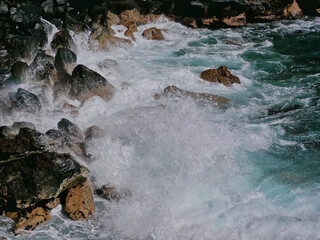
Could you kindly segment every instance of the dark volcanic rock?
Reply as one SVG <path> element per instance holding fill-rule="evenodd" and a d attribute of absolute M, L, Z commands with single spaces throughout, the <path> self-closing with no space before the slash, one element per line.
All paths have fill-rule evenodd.
<path fill-rule="evenodd" d="M 59 48 L 55 57 L 55 61 L 54 64 L 57 70 L 58 74 L 62 72 L 65 72 L 71 74 L 75 66 L 76 66 L 77 58 L 76 54 L 69 49 L 67 48 Z"/>
<path fill-rule="evenodd" d="M 18 7 L 10 8 L 11 18 L 14 23 L 20 24 L 24 26 L 31 26 L 37 22 L 40 18 L 40 8 L 35 5 L 28 3 L 21 3 L 16 6 Z"/>
<path fill-rule="evenodd" d="M 53 57 L 48 55 L 43 51 L 39 51 L 32 63 L 30 64 L 29 73 L 33 78 L 33 80 L 38 81 L 49 82 L 50 80 L 50 76 L 54 73 L 55 69 L 54 64 L 54 59 Z"/>
<path fill-rule="evenodd" d="M 106 79 L 99 74 L 93 71 L 82 65 L 78 65 L 73 71 L 71 80 L 70 85 L 71 83 L 71 89 L 68 96 L 72 99 L 76 99 L 82 102 L 94 96 L 98 96 L 107 101 L 111 100 L 114 93 L 115 89 Z"/>
<path fill-rule="evenodd" d="M 83 139 L 83 135 L 81 129 L 75 124 L 64 118 L 59 121 L 58 126 L 59 131 L 68 135 L 72 137 L 75 137 L 79 139 Z"/>
<path fill-rule="evenodd" d="M 71 36 L 68 31 L 69 30 L 63 30 L 61 31 L 60 31 L 55 34 L 53 39 L 51 43 L 51 46 L 54 51 L 57 51 L 59 47 L 60 48 L 68 48 L 72 50 L 74 52 L 76 52 L 76 47 L 74 42 Z"/>
<path fill-rule="evenodd" d="M 84 181 L 88 176 L 88 171 L 85 167 L 81 165 L 69 154 L 64 154 L 45 152 L 32 152 L 27 154 L 12 156 L 5 160 L 0 160 L 0 198 L 5 199 L 7 203 L 18 208 L 24 208 L 35 205 L 40 200 L 55 198 L 62 192 Z M 5 209 L 6 205 L 2 204 L 0 208 Z"/>
<path fill-rule="evenodd" d="M 116 188 L 107 184 L 95 190 L 95 193 L 103 198 L 108 200 L 111 201 L 113 200 L 118 201 L 121 199 L 123 199 L 130 198 L 132 195 L 131 191 L 127 189 L 122 189 L 118 191 L 117 192 Z"/>
<path fill-rule="evenodd" d="M 26 74 L 27 74 L 28 66 L 25 62 L 19 61 L 17 61 L 12 67 L 11 69 L 11 73 L 12 77 L 22 80 L 25 80 Z"/>
<path fill-rule="evenodd" d="M 9 93 L 9 97 L 12 103 L 12 108 L 21 111 L 33 113 L 38 112 L 41 110 L 42 106 L 40 102 L 40 101 L 36 95 L 25 90 L 21 88 L 20 88 L 16 91 L 18 92 L 13 92 Z"/>
<path fill-rule="evenodd" d="M 210 82 L 218 82 L 228 87 L 230 87 L 235 83 L 240 84 L 240 81 L 238 77 L 231 74 L 227 68 L 228 67 L 222 66 L 217 69 L 210 69 L 202 72 L 200 77 L 204 80 Z"/>

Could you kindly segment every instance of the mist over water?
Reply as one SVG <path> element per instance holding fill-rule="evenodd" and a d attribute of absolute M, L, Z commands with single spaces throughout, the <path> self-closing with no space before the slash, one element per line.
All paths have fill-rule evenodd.
<path fill-rule="evenodd" d="M 83 64 L 102 75 L 118 89 L 111 102 L 105 102 L 99 98 L 92 98 L 81 107 L 79 114 L 73 118 L 67 113 L 56 113 L 49 92 L 45 111 L 38 116 L 17 116 L 13 119 L 1 117 L 1 125 L 10 124 L 16 119 L 35 122 L 41 132 L 54 128 L 61 117 L 66 117 L 84 129 L 95 124 L 104 130 L 105 137 L 91 142 L 88 149 L 94 160 L 88 164 L 97 185 L 109 183 L 120 189 L 130 189 L 133 197 L 115 202 L 110 202 L 96 197 L 97 213 L 90 221 L 74 222 L 66 218 L 58 209 L 54 209 L 53 220 L 40 226 L 31 234 L 15 237 L 6 232 L 11 223 L 8 219 L 1 227 L 1 235 L 20 239 L 320 239 L 320 164 L 319 160 L 320 144 L 320 18 L 306 18 L 298 21 L 286 21 L 269 24 L 259 24 L 237 29 L 225 29 L 213 31 L 203 29 L 195 30 L 161 18 L 157 23 L 140 26 L 135 36 L 138 40 L 130 46 L 114 48 L 107 52 L 97 51 L 88 41 L 88 34 L 74 35 L 77 45 L 78 64 Z M 230 104 L 222 109 L 209 106 L 199 107 L 189 99 L 168 99 L 154 100 L 153 95 L 171 85 L 190 91 L 211 93 L 230 98 Z M 240 77 L 242 84 L 229 88 L 217 84 L 205 82 L 199 78 L 201 71 L 226 65 L 231 73 Z M 152 26 L 166 30 L 165 41 L 148 41 L 141 36 L 142 31 Z M 99 62 L 105 59 L 116 60 L 120 65 L 107 69 L 99 68 Z M 115 26 L 117 35 L 123 37 L 123 27 Z M 37 93 L 37 89 L 32 83 L 23 86 Z"/>

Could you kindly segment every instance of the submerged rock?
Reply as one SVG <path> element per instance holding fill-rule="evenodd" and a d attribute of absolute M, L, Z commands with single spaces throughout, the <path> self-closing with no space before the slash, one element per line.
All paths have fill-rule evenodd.
<path fill-rule="evenodd" d="M 102 129 L 99 127 L 94 125 L 90 127 L 85 130 L 85 138 L 86 140 L 90 140 L 103 137 L 104 135 L 103 129 Z"/>
<path fill-rule="evenodd" d="M 164 89 L 163 95 L 167 97 L 188 97 L 192 98 L 195 102 L 201 106 L 208 104 L 221 105 L 223 105 L 228 104 L 229 100 L 226 98 L 212 94 L 206 93 L 197 93 L 180 89 L 178 87 L 174 86 L 169 86 Z M 155 95 L 156 100 L 157 99 L 161 97 L 161 95 Z"/>
<path fill-rule="evenodd" d="M 98 96 L 107 101 L 111 100 L 114 93 L 115 89 L 106 79 L 99 74 L 93 71 L 82 65 L 78 65 L 72 72 L 72 77 L 70 82 L 71 86 L 69 93 L 69 97 L 72 99 L 76 99 L 82 102 L 87 100 L 92 97 Z"/>
<path fill-rule="evenodd" d="M 8 159 L 0 161 L 0 198 L 6 199 L 7 203 L 0 205 L 1 210 L 9 206 L 19 208 L 25 208 L 33 206 L 41 200 L 56 198 L 62 192 L 84 181 L 88 176 L 88 169 L 80 164 L 69 154 L 62 154 L 51 152 L 33 152 L 20 155 L 11 155 Z"/>
<path fill-rule="evenodd" d="M 28 64 L 24 62 L 20 61 L 17 61 L 11 68 L 11 73 L 12 77 L 13 77 L 20 80 L 21 82 L 25 80 L 28 68 Z"/>
<path fill-rule="evenodd" d="M 40 101 L 36 95 L 25 90 L 21 88 L 20 88 L 16 91 L 18 92 L 13 92 L 9 93 L 9 97 L 12 103 L 12 108 L 17 110 L 31 113 L 35 113 L 40 111 L 42 107 Z"/>
<path fill-rule="evenodd" d="M 225 86 L 230 87 L 235 83 L 240 84 L 240 81 L 238 77 L 231 74 L 227 68 L 228 67 L 222 66 L 217 69 L 210 69 L 202 72 L 200 77 L 204 80 L 210 82 L 216 82 L 221 83 Z"/>
<path fill-rule="evenodd" d="M 107 184 L 95 190 L 95 193 L 105 199 L 111 201 L 116 200 L 114 201 L 118 201 L 122 199 L 130 198 L 132 195 L 131 191 L 127 189 L 123 189 L 119 191 L 116 190 L 116 188 L 110 185 Z"/>
<path fill-rule="evenodd" d="M 136 40 L 134 35 L 133 34 L 133 33 L 129 28 L 125 33 L 124 35 L 130 38 L 131 38 L 131 40 L 135 41 Z"/>
<path fill-rule="evenodd" d="M 69 34 L 68 30 L 63 30 L 61 31 L 60 31 L 55 34 L 51 43 L 51 48 L 55 51 L 59 50 L 57 49 L 60 48 L 68 48 L 72 50 L 74 52 L 76 52 L 76 46 L 70 34 Z"/>
<path fill-rule="evenodd" d="M 165 39 L 163 35 L 162 34 L 161 30 L 154 27 L 152 28 L 150 28 L 144 31 L 142 35 L 146 38 L 150 40 L 163 40 Z"/>
<path fill-rule="evenodd" d="M 71 219 L 76 220 L 87 219 L 92 215 L 95 213 L 95 203 L 94 205 L 92 186 L 90 182 L 86 180 L 86 182 L 78 184 L 78 185 L 72 188 L 68 189 L 66 197 L 63 203 L 63 209 L 64 211 Z"/>

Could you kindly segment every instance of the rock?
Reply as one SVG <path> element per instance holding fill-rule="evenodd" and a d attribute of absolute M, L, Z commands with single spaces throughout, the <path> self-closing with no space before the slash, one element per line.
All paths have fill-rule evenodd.
<path fill-rule="evenodd" d="M 63 204 L 63 209 L 65 212 L 71 219 L 76 220 L 87 219 L 92 215 L 94 215 L 95 211 L 95 206 L 93 198 L 92 188 L 91 184 L 87 179 L 87 181 L 76 186 L 72 188 L 68 189 L 67 194 L 65 200 Z"/>
<path fill-rule="evenodd" d="M 19 24 L 23 26 L 31 26 L 37 22 L 40 18 L 40 12 L 41 12 L 38 6 L 28 3 L 22 3 L 18 5 L 17 4 L 17 8 L 12 8 L 10 9 L 11 17 L 12 22 Z"/>
<path fill-rule="evenodd" d="M 252 22 L 257 23 L 263 23 L 272 22 L 280 20 L 280 17 L 276 15 L 268 15 L 266 16 L 255 16 L 253 20 L 252 21 Z"/>
<path fill-rule="evenodd" d="M 100 138 L 104 136 L 104 131 L 99 127 L 94 125 L 90 127 L 85 130 L 85 138 L 86 140 L 90 140 Z"/>
<path fill-rule="evenodd" d="M 15 79 L 25 80 L 28 68 L 28 65 L 24 62 L 20 61 L 16 61 L 18 62 L 15 62 L 11 69 L 11 73 L 12 77 L 17 78 Z"/>
<path fill-rule="evenodd" d="M 115 35 L 115 33 L 113 29 L 112 30 L 111 26 L 107 25 L 108 26 L 103 26 L 99 24 L 94 24 L 94 27 L 92 31 L 90 36 L 91 36 L 92 39 L 97 40 L 101 34 L 111 35 Z"/>
<path fill-rule="evenodd" d="M 101 69 L 114 69 L 118 70 L 119 65 L 118 62 L 114 61 L 116 60 L 109 59 L 105 59 L 103 60 L 98 63 L 98 67 Z"/>
<path fill-rule="evenodd" d="M 68 82 L 70 75 L 75 67 L 76 66 L 77 58 L 76 54 L 69 49 L 67 48 L 59 48 L 55 57 L 54 65 L 57 71 L 57 73 L 58 81 L 63 82 Z"/>
<path fill-rule="evenodd" d="M 63 137 L 63 134 L 59 131 L 55 129 L 52 129 L 48 130 L 45 134 L 49 137 L 55 140 L 57 140 Z"/>
<path fill-rule="evenodd" d="M 161 30 L 154 27 L 150 28 L 144 31 L 142 35 L 146 38 L 150 40 L 163 40 L 165 39 L 163 35 L 162 34 Z"/>
<path fill-rule="evenodd" d="M 43 51 L 39 51 L 32 63 L 31 62 L 29 70 L 29 74 L 33 79 L 35 81 L 39 81 L 47 83 L 51 82 L 50 81 L 50 77 L 54 74 L 55 70 L 54 63 L 54 59 L 52 56 L 48 55 Z"/>
<path fill-rule="evenodd" d="M 316 9 L 316 11 L 319 15 L 320 13 L 320 8 Z"/>
<path fill-rule="evenodd" d="M 144 18 L 137 9 L 132 9 L 134 10 L 126 10 L 119 15 L 120 21 L 120 25 L 127 27 L 134 22 L 139 24 L 146 23 Z"/>
<path fill-rule="evenodd" d="M 31 152 L 20 155 L 12 155 L 8 158 L 0 161 L 0 198 L 3 198 L 7 200 L 6 204 L 0 206 L 0 208 L 5 210 L 9 206 L 13 206 L 21 209 L 34 206 L 41 200 L 47 200 L 58 197 L 59 194 L 68 189 L 77 185 L 87 179 L 89 170 L 80 164 L 69 154 L 63 154 L 51 152 Z"/>
<path fill-rule="evenodd" d="M 133 36 L 133 32 L 132 31 L 128 29 L 125 33 L 125 37 L 126 36 L 130 38 L 134 41 L 136 40 L 134 34 Z"/>
<path fill-rule="evenodd" d="M 108 185 L 103 185 L 103 186 L 95 190 L 95 193 L 103 198 L 107 199 L 107 200 L 111 201 L 113 200 L 118 201 L 121 199 L 123 199 L 130 198 L 132 195 L 131 191 L 127 189 L 122 189 L 124 190 L 117 191 L 116 188 L 111 186 L 107 184 Z"/>
<path fill-rule="evenodd" d="M 26 233 L 26 231 L 29 231 L 34 229 L 41 224 L 51 219 L 51 218 L 50 214 L 48 210 L 42 207 L 37 207 L 31 210 L 27 210 L 23 211 L 21 215 L 17 218 L 16 223 L 13 229 L 13 232 L 19 234 Z"/>
<path fill-rule="evenodd" d="M 210 69 L 202 72 L 200 77 L 204 80 L 210 82 L 218 82 L 228 87 L 230 87 L 235 83 L 240 84 L 240 81 L 238 77 L 231 74 L 227 68 L 228 67 L 222 66 L 217 69 Z"/>
<path fill-rule="evenodd" d="M 64 133 L 68 135 L 69 136 L 74 137 L 81 140 L 83 139 L 83 135 L 82 132 L 79 127 L 75 124 L 64 118 L 60 120 L 58 124 L 58 128 L 61 133 Z"/>
<path fill-rule="evenodd" d="M 294 0 L 292 4 L 286 8 L 285 8 L 284 12 L 284 16 L 295 19 L 299 19 L 303 17 L 303 13 L 299 5 L 296 0 Z"/>
<path fill-rule="evenodd" d="M 186 26 L 191 27 L 196 29 L 198 28 L 196 19 L 192 17 L 185 17 L 181 18 L 178 18 L 175 20 Z"/>
<path fill-rule="evenodd" d="M 29 122 L 22 121 L 20 122 L 15 122 L 12 124 L 12 128 L 17 129 L 15 130 L 20 131 L 20 129 L 24 128 L 28 128 L 29 129 L 34 130 L 36 129 L 35 125 Z"/>
<path fill-rule="evenodd" d="M 51 43 L 51 48 L 55 51 L 59 50 L 57 49 L 60 48 L 68 48 L 74 52 L 76 52 L 76 46 L 71 36 L 68 31 L 69 30 L 64 30 L 60 31 L 55 34 Z"/>
<path fill-rule="evenodd" d="M 188 97 L 192 98 L 195 102 L 201 106 L 208 104 L 219 105 L 223 105 L 228 104 L 229 100 L 226 98 L 219 96 L 207 93 L 197 93 L 180 89 L 175 86 L 169 86 L 164 89 L 163 95 L 167 97 Z M 156 95 L 155 98 L 157 99 L 162 96 L 160 95 Z"/>
<path fill-rule="evenodd" d="M 4 15 L 8 13 L 9 11 L 9 9 L 5 2 L 2 1 L 0 4 L 0 15 Z"/>
<path fill-rule="evenodd" d="M 117 37 L 103 33 L 100 35 L 99 35 L 97 39 L 98 39 L 99 43 L 99 48 L 102 50 L 108 50 L 110 45 L 118 46 L 127 45 L 125 44 L 130 44 L 131 42 L 130 40 Z"/>
<path fill-rule="evenodd" d="M 7 126 L 1 126 L 0 129 L 0 137 L 11 138 L 16 136 L 19 132 L 17 129 Z"/>
<path fill-rule="evenodd" d="M 234 17 L 224 18 L 223 21 L 228 27 L 238 27 L 245 26 L 247 23 L 246 19 L 246 15 L 247 14 L 243 13 L 239 15 Z"/>
<path fill-rule="evenodd" d="M 132 22 L 130 23 L 129 23 L 127 27 L 129 31 L 130 30 L 132 32 L 137 32 L 138 30 L 137 31 L 137 26 L 136 22 Z"/>
<path fill-rule="evenodd" d="M 59 204 L 60 206 L 61 201 L 60 198 L 56 198 L 54 199 L 50 199 L 45 205 L 45 207 L 49 209 L 53 209 L 57 207 Z"/>
<path fill-rule="evenodd" d="M 9 93 L 9 97 L 12 103 L 12 108 L 17 110 L 32 113 L 36 113 L 41 111 L 42 106 L 38 98 L 35 94 L 29 92 L 21 88 L 20 88 L 16 91 L 18 92 L 13 92 Z"/>
<path fill-rule="evenodd" d="M 119 19 L 118 15 L 115 14 L 110 11 L 108 11 L 107 15 L 108 21 L 112 27 L 112 25 L 116 25 L 120 23 L 120 17 Z"/>
<path fill-rule="evenodd" d="M 107 101 L 111 100 L 114 93 L 115 89 L 106 79 L 99 74 L 93 71 L 82 65 L 78 65 L 73 71 L 71 80 L 70 85 L 71 83 L 71 88 L 69 92 L 69 98 L 78 100 L 82 102 L 87 100 L 92 97 L 98 96 Z"/>

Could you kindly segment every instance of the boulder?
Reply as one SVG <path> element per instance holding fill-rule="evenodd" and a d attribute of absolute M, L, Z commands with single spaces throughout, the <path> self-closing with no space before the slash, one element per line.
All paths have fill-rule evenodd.
<path fill-rule="evenodd" d="M 216 82 L 221 83 L 226 86 L 229 87 L 230 87 L 235 83 L 240 84 L 240 81 L 238 77 L 231 74 L 227 68 L 228 67 L 222 66 L 217 69 L 210 69 L 202 72 L 200 77 L 204 80 L 210 82 Z"/>
<path fill-rule="evenodd" d="M 117 46 L 122 46 L 128 44 L 132 43 L 131 42 L 130 40 L 121 38 L 104 33 L 101 33 L 97 38 L 99 42 L 99 48 L 102 50 L 108 50 L 110 46 L 110 45 Z"/>
<path fill-rule="evenodd" d="M 40 18 L 40 11 L 39 7 L 33 4 L 27 3 L 20 3 L 22 4 L 18 4 L 16 8 L 14 7 L 13 6 L 10 10 L 11 15 L 10 15 L 12 22 L 18 25 L 25 27 L 29 26 L 29 27 L 34 25 Z"/>
<path fill-rule="evenodd" d="M 16 91 L 18 92 L 13 92 L 9 93 L 9 99 L 11 100 L 12 104 L 12 109 L 25 112 L 34 113 L 40 112 L 40 111 L 42 107 L 40 101 L 36 95 L 25 90 L 21 88 L 20 88 Z"/>
<path fill-rule="evenodd" d="M 78 184 L 78 185 L 72 188 L 68 189 L 65 199 L 63 202 L 63 209 L 64 211 L 71 219 L 76 220 L 87 219 L 95 213 L 95 204 L 93 199 L 93 195 L 91 183 L 87 180 L 86 182 Z"/>
<path fill-rule="evenodd" d="M 150 40 L 163 40 L 165 39 L 163 35 L 162 34 L 161 30 L 154 27 L 150 28 L 144 31 L 142 35 L 146 38 Z"/>
<path fill-rule="evenodd" d="M 99 69 L 114 69 L 118 70 L 119 66 L 118 62 L 114 61 L 116 60 L 109 59 L 105 59 L 103 60 L 99 62 L 98 61 L 98 65 Z"/>
<path fill-rule="evenodd" d="M 100 138 L 104 136 L 104 131 L 99 127 L 94 125 L 90 127 L 85 130 L 85 138 L 86 140 L 90 140 Z"/>
<path fill-rule="evenodd" d="M 29 70 L 29 74 L 33 79 L 33 81 L 40 81 L 45 83 L 49 83 L 50 81 L 50 77 L 54 75 L 55 73 L 54 59 L 52 56 L 48 55 L 43 51 L 39 51 L 32 63 L 31 62 Z"/>
<path fill-rule="evenodd" d="M 76 52 L 76 46 L 71 36 L 68 31 L 69 30 L 64 30 L 60 31 L 55 34 L 51 43 L 51 48 L 55 51 L 59 50 L 57 49 L 60 48 L 68 48 L 74 52 Z"/>
<path fill-rule="evenodd" d="M 237 16 L 225 18 L 224 17 L 223 22 L 229 27 L 241 27 L 246 25 L 247 23 L 246 19 L 246 15 L 247 14 L 243 13 Z"/>
<path fill-rule="evenodd" d="M 69 98 L 78 100 L 82 102 L 87 100 L 92 97 L 98 96 L 107 101 L 111 100 L 114 93 L 115 89 L 106 79 L 99 74 L 93 71 L 82 65 L 78 65 L 72 72 L 72 77 L 70 82 L 71 86 L 69 93 Z"/>
<path fill-rule="evenodd" d="M 126 29 L 125 36 L 126 36 L 130 38 L 134 41 L 136 40 L 134 34 L 133 36 L 133 32 L 132 31 L 128 29 L 127 31 Z"/>
<path fill-rule="evenodd" d="M 29 122 L 22 121 L 20 122 L 15 122 L 12 124 L 12 128 L 17 129 L 15 130 L 20 131 L 20 129 L 24 128 L 28 128 L 29 129 L 34 130 L 36 129 L 35 125 Z"/>
<path fill-rule="evenodd" d="M 34 229 L 41 224 L 51 219 L 50 213 L 49 212 L 46 208 L 40 207 L 36 207 L 36 208 L 28 210 L 22 211 L 22 212 L 19 217 L 16 218 L 15 221 L 16 222 L 14 227 L 13 230 L 14 233 L 21 234 L 26 233 L 26 231 L 29 231 Z"/>
<path fill-rule="evenodd" d="M 83 135 L 81 129 L 75 124 L 64 118 L 58 122 L 58 128 L 60 132 L 65 134 L 71 137 L 76 138 L 80 140 L 84 139 L 83 138 Z"/>
<path fill-rule="evenodd" d="M 208 93 L 197 93 L 180 89 L 177 87 L 173 85 L 174 86 L 169 86 L 165 88 L 163 93 L 162 95 L 156 94 L 155 97 L 157 99 L 161 97 L 163 95 L 166 97 L 174 97 L 181 98 L 181 97 L 193 99 L 198 105 L 202 106 L 208 104 L 219 105 L 223 105 L 228 104 L 229 100 L 226 98 L 212 94 Z"/>
<path fill-rule="evenodd" d="M 7 126 L 1 126 L 0 129 L 0 137 L 3 138 L 11 138 L 16 136 L 19 132 L 17 129 Z"/>
<path fill-rule="evenodd" d="M 60 82 L 68 82 L 70 78 L 70 75 L 75 67 L 76 66 L 77 58 L 76 54 L 69 49 L 67 48 L 59 48 L 55 57 L 55 59 L 54 64 L 57 71 L 57 80 Z"/>
<path fill-rule="evenodd" d="M 107 16 L 108 21 L 112 27 L 112 25 L 116 25 L 120 23 L 120 17 L 119 19 L 118 15 L 115 14 L 110 11 L 108 11 Z"/>
<path fill-rule="evenodd" d="M 129 31 L 130 30 L 132 32 L 137 32 L 138 31 L 136 22 L 132 22 L 130 23 L 129 23 L 127 27 Z"/>
<path fill-rule="evenodd" d="M 284 16 L 288 17 L 286 18 L 299 19 L 303 17 L 303 13 L 299 5 L 296 0 L 294 0 L 293 3 L 286 8 L 285 8 L 284 12 Z"/>
<path fill-rule="evenodd" d="M 28 66 L 25 62 L 19 61 L 18 61 L 14 63 L 14 64 L 11 68 L 11 73 L 12 77 L 16 78 L 17 79 L 21 80 L 21 82 L 25 80 L 28 68 Z"/>
<path fill-rule="evenodd" d="M 45 207 L 49 209 L 53 209 L 60 205 L 61 201 L 60 198 L 53 198 L 55 199 L 51 199 L 46 202 L 48 203 L 45 203 Z"/>
<path fill-rule="evenodd" d="M 23 209 L 34 206 L 41 200 L 47 200 L 58 197 L 59 194 L 68 189 L 77 185 L 87 179 L 88 175 L 88 169 L 79 163 L 69 154 L 63 154 L 51 152 L 31 152 L 20 155 L 12 155 L 8 158 L 0 161 L 0 198 L 5 199 L 6 203 L 0 205 L 0 208 L 5 210 L 7 207 L 12 206 Z"/>

